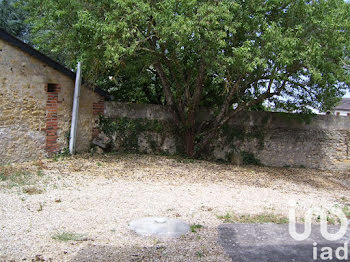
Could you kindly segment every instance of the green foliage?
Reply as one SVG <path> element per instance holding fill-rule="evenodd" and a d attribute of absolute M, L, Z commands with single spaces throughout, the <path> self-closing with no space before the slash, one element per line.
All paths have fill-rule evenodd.
<path fill-rule="evenodd" d="M 28 0 L 24 6 L 30 14 L 30 22 L 33 26 L 36 46 L 51 53 L 64 55 L 68 65 L 74 66 L 77 60 L 83 60 L 85 69 L 90 79 L 98 79 L 100 75 L 111 76 L 116 79 L 128 78 L 128 74 L 135 76 L 142 71 L 139 79 L 130 78 L 124 83 L 137 82 L 129 86 L 130 90 L 141 87 L 143 83 L 149 85 L 154 74 L 147 76 L 147 70 L 154 71 L 153 63 L 160 62 L 163 66 L 175 96 L 180 100 L 186 86 L 192 89 L 196 82 L 201 61 L 205 61 L 205 90 L 203 90 L 203 104 L 218 106 L 224 100 L 231 85 L 241 79 L 242 91 L 233 102 L 239 103 L 255 99 L 264 93 L 272 78 L 272 89 L 276 91 L 284 81 L 288 81 L 279 92 L 285 99 L 276 96 L 270 100 L 277 106 L 290 111 L 301 110 L 311 106 L 324 111 L 330 109 L 349 85 L 349 72 L 343 67 L 349 64 L 349 4 L 342 0 L 322 1 L 294 1 L 290 0 L 274 1 L 203 1 L 199 0 L 180 2 L 173 0 L 152 1 L 142 0 L 88 1 L 76 0 L 70 1 Z"/>
<path fill-rule="evenodd" d="M 61 150 L 61 151 L 54 155 L 53 159 L 55 160 L 53 161 L 59 161 L 57 160 L 63 159 L 67 157 L 70 157 L 71 156 L 70 152 L 69 147 L 66 147 Z"/>
<path fill-rule="evenodd" d="M 156 104 L 164 104 L 164 99 L 162 89 L 159 78 L 156 74 L 155 71 L 145 65 L 148 56 L 134 56 L 127 59 L 118 69 L 118 73 L 109 70 L 105 73 L 100 75 L 96 81 L 96 85 L 105 90 L 108 90 L 110 94 L 114 97 L 116 101 L 123 102 L 145 103 Z"/>
<path fill-rule="evenodd" d="M 28 42 L 29 38 L 29 26 L 25 22 L 27 14 L 25 10 L 17 5 L 18 0 L 0 0 L 0 28 L 5 29 L 9 33 L 27 42 Z"/>
<path fill-rule="evenodd" d="M 192 136 L 185 144 L 187 153 L 193 156 L 193 137 L 200 134 L 204 136 L 197 148 L 202 149 L 218 132 L 219 128 L 243 110 L 280 110 L 296 113 L 310 112 L 312 108 L 325 112 L 331 109 L 350 86 L 350 3 L 343 0 L 318 0 L 314 1 L 288 0 L 271 1 L 259 0 L 250 1 L 240 0 L 205 1 L 201 0 L 182 1 L 172 0 L 62 0 L 58 1 L 44 0 L 21 0 L 25 9 L 30 13 L 28 21 L 33 27 L 34 43 L 39 49 L 64 61 L 68 67 L 74 68 L 78 60 L 83 62 L 84 79 L 113 92 L 117 100 L 126 101 L 168 104 L 174 108 L 178 129 Z M 195 116 L 201 106 L 209 107 L 214 115 L 209 124 L 198 127 Z"/>
<path fill-rule="evenodd" d="M 66 131 L 64 135 L 65 139 L 66 139 L 66 143 L 67 147 L 69 147 L 70 137 L 70 131 Z"/>

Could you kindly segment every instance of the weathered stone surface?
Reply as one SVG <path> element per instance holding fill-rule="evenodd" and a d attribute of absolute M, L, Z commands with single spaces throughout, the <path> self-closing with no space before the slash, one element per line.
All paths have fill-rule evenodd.
<path fill-rule="evenodd" d="M 111 102 L 107 103 L 106 102 L 105 116 L 111 118 L 120 117 L 124 117 L 134 119 L 141 118 L 151 120 L 163 120 L 163 121 L 172 119 L 172 115 L 168 107 L 159 105 L 135 104 L 124 103 L 116 102 Z"/>
<path fill-rule="evenodd" d="M 239 166 L 243 164 L 243 159 L 241 154 L 237 152 L 233 152 L 232 155 L 231 159 L 231 163 L 234 165 L 238 165 Z"/>
<path fill-rule="evenodd" d="M 153 236 L 171 238 L 175 238 L 187 233 L 190 229 L 190 226 L 182 220 L 162 217 L 147 217 L 131 221 L 129 224 L 129 228 L 134 231 L 138 234 L 144 236 Z"/>
<path fill-rule="evenodd" d="M 207 155 L 207 159 L 230 161 L 235 164 L 241 164 L 245 160 L 242 155 L 248 153 L 264 165 L 280 167 L 304 167 L 308 168 L 345 170 L 350 168 L 349 142 L 350 138 L 350 117 L 323 115 L 313 116 L 310 123 L 304 123 L 290 114 L 262 112 L 246 112 L 229 123 L 231 130 L 244 130 L 244 134 L 238 134 L 234 137 L 220 137 L 212 141 L 213 150 L 211 155 Z M 156 120 L 165 121 L 172 119 L 171 111 L 167 107 L 151 105 L 140 105 L 106 102 L 105 116 L 114 119 L 120 118 Z M 158 153 L 155 149 L 160 152 L 174 154 L 178 152 L 176 141 L 181 141 L 181 138 L 175 136 L 176 132 L 159 133 L 147 131 L 138 133 L 138 151 L 149 153 Z M 202 120 L 210 118 L 210 112 L 203 110 L 198 118 Z M 113 141 L 118 151 L 120 142 Z"/>
<path fill-rule="evenodd" d="M 60 85 L 60 90 L 57 101 L 57 118 L 58 122 L 57 137 L 57 146 L 58 150 L 67 147 L 67 138 L 70 130 L 71 114 L 73 100 L 74 86 L 74 80 L 36 59 L 19 49 L 8 44 L 8 43 L 0 39 L 0 151 L 0 163 L 31 160 L 47 156 L 47 152 L 45 147 L 47 116 L 47 102 L 48 98 L 47 87 L 47 83 L 54 83 Z M 92 138 L 92 130 L 96 123 L 98 116 L 93 114 L 93 103 L 99 101 L 101 97 L 87 88 L 83 88 L 81 91 L 77 140 L 77 151 L 85 151 L 89 149 Z"/>
<path fill-rule="evenodd" d="M 143 153 L 145 153 L 152 154 L 154 150 L 152 147 L 152 143 L 155 143 L 161 152 L 164 152 L 168 154 L 172 155 L 176 153 L 176 141 L 174 137 L 163 133 L 162 134 L 150 132 L 144 132 L 139 135 L 138 140 L 139 151 Z"/>
<path fill-rule="evenodd" d="M 111 139 L 107 137 L 104 136 L 104 137 L 99 136 L 99 137 L 94 138 L 92 142 L 95 145 L 103 149 L 109 149 L 111 146 Z"/>

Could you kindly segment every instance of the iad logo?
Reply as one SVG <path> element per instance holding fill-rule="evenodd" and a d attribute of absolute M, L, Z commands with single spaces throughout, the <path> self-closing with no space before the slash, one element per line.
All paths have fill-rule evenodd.
<path fill-rule="evenodd" d="M 300 233 L 296 233 L 296 216 L 295 212 L 296 206 L 295 200 L 290 202 L 289 217 L 289 233 L 294 240 L 301 241 L 305 240 L 310 237 L 312 228 L 312 217 L 317 214 L 320 219 L 320 230 L 322 237 L 326 240 L 330 241 L 334 241 L 341 240 L 345 235 L 347 231 L 348 225 L 348 221 L 344 213 L 340 209 L 336 208 L 331 208 L 327 210 L 319 208 L 312 208 L 307 211 L 305 215 L 304 232 Z M 337 232 L 333 233 L 328 232 L 327 213 L 332 215 L 338 217 L 340 224 L 339 230 Z M 343 246 L 336 248 L 334 253 L 335 257 L 339 260 L 348 260 L 348 241 L 346 241 Z M 333 260 L 333 249 L 330 247 L 322 247 L 320 250 L 320 260 Z M 313 245 L 313 258 L 314 260 L 318 259 L 318 251 L 317 244 L 316 241 Z"/>
<path fill-rule="evenodd" d="M 327 227 L 328 227 L 327 218 L 327 214 L 326 210 L 317 207 L 309 209 L 306 213 L 305 218 L 305 227 L 303 233 L 296 233 L 296 218 L 295 213 L 296 205 L 295 201 L 290 201 L 289 218 L 289 233 L 294 239 L 298 241 L 302 241 L 306 239 L 310 236 L 312 228 L 311 229 L 312 219 L 312 215 L 319 215 L 320 219 L 320 228 L 322 236 L 327 240 L 332 241 L 339 240 L 345 236 L 347 230 L 348 224 L 347 218 L 344 213 L 340 209 L 336 208 L 332 208 L 328 210 L 330 214 L 334 215 L 338 217 L 340 222 L 340 227 L 337 233 L 329 233 Z"/>
<path fill-rule="evenodd" d="M 317 260 L 318 258 L 318 254 L 320 254 L 320 259 L 323 260 L 333 260 L 333 249 L 334 248 L 325 246 L 319 249 L 318 249 L 317 245 L 316 241 L 314 244 L 313 242 L 313 260 Z M 348 261 L 349 257 L 349 254 L 348 241 L 346 241 L 343 246 L 338 246 L 340 247 L 335 248 L 334 252 L 334 256 L 337 260 L 342 261 L 340 260 Z"/>

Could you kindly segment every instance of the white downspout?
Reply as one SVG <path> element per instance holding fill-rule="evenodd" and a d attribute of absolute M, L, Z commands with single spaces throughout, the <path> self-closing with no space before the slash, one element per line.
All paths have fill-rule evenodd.
<path fill-rule="evenodd" d="M 77 129 L 78 121 L 79 101 L 80 94 L 81 80 L 81 62 L 78 62 L 75 85 L 74 96 L 72 114 L 71 128 L 70 135 L 69 148 L 70 154 L 75 154 L 76 148 L 76 141 Z"/>

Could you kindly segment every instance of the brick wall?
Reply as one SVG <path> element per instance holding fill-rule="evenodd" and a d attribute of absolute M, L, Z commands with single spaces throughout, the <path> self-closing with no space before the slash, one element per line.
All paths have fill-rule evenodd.
<path fill-rule="evenodd" d="M 105 102 L 103 98 L 102 98 L 97 102 L 93 103 L 93 114 L 96 115 L 103 115 L 104 111 L 104 102 Z"/>
<path fill-rule="evenodd" d="M 105 101 L 102 97 L 98 102 L 94 103 L 93 104 L 93 115 L 97 117 L 104 115 Z M 95 123 L 96 124 L 92 129 L 92 138 L 98 137 L 99 133 L 100 133 L 99 131 L 98 124 L 98 120 L 96 120 Z"/>
<path fill-rule="evenodd" d="M 58 94 L 60 91 L 60 86 L 55 84 L 48 84 L 46 88 L 47 95 L 46 112 L 46 146 L 45 148 L 49 155 L 51 155 L 54 153 L 58 152 L 60 148 L 59 147 L 57 143 L 58 133 L 58 114 L 57 116 L 58 110 Z"/>

